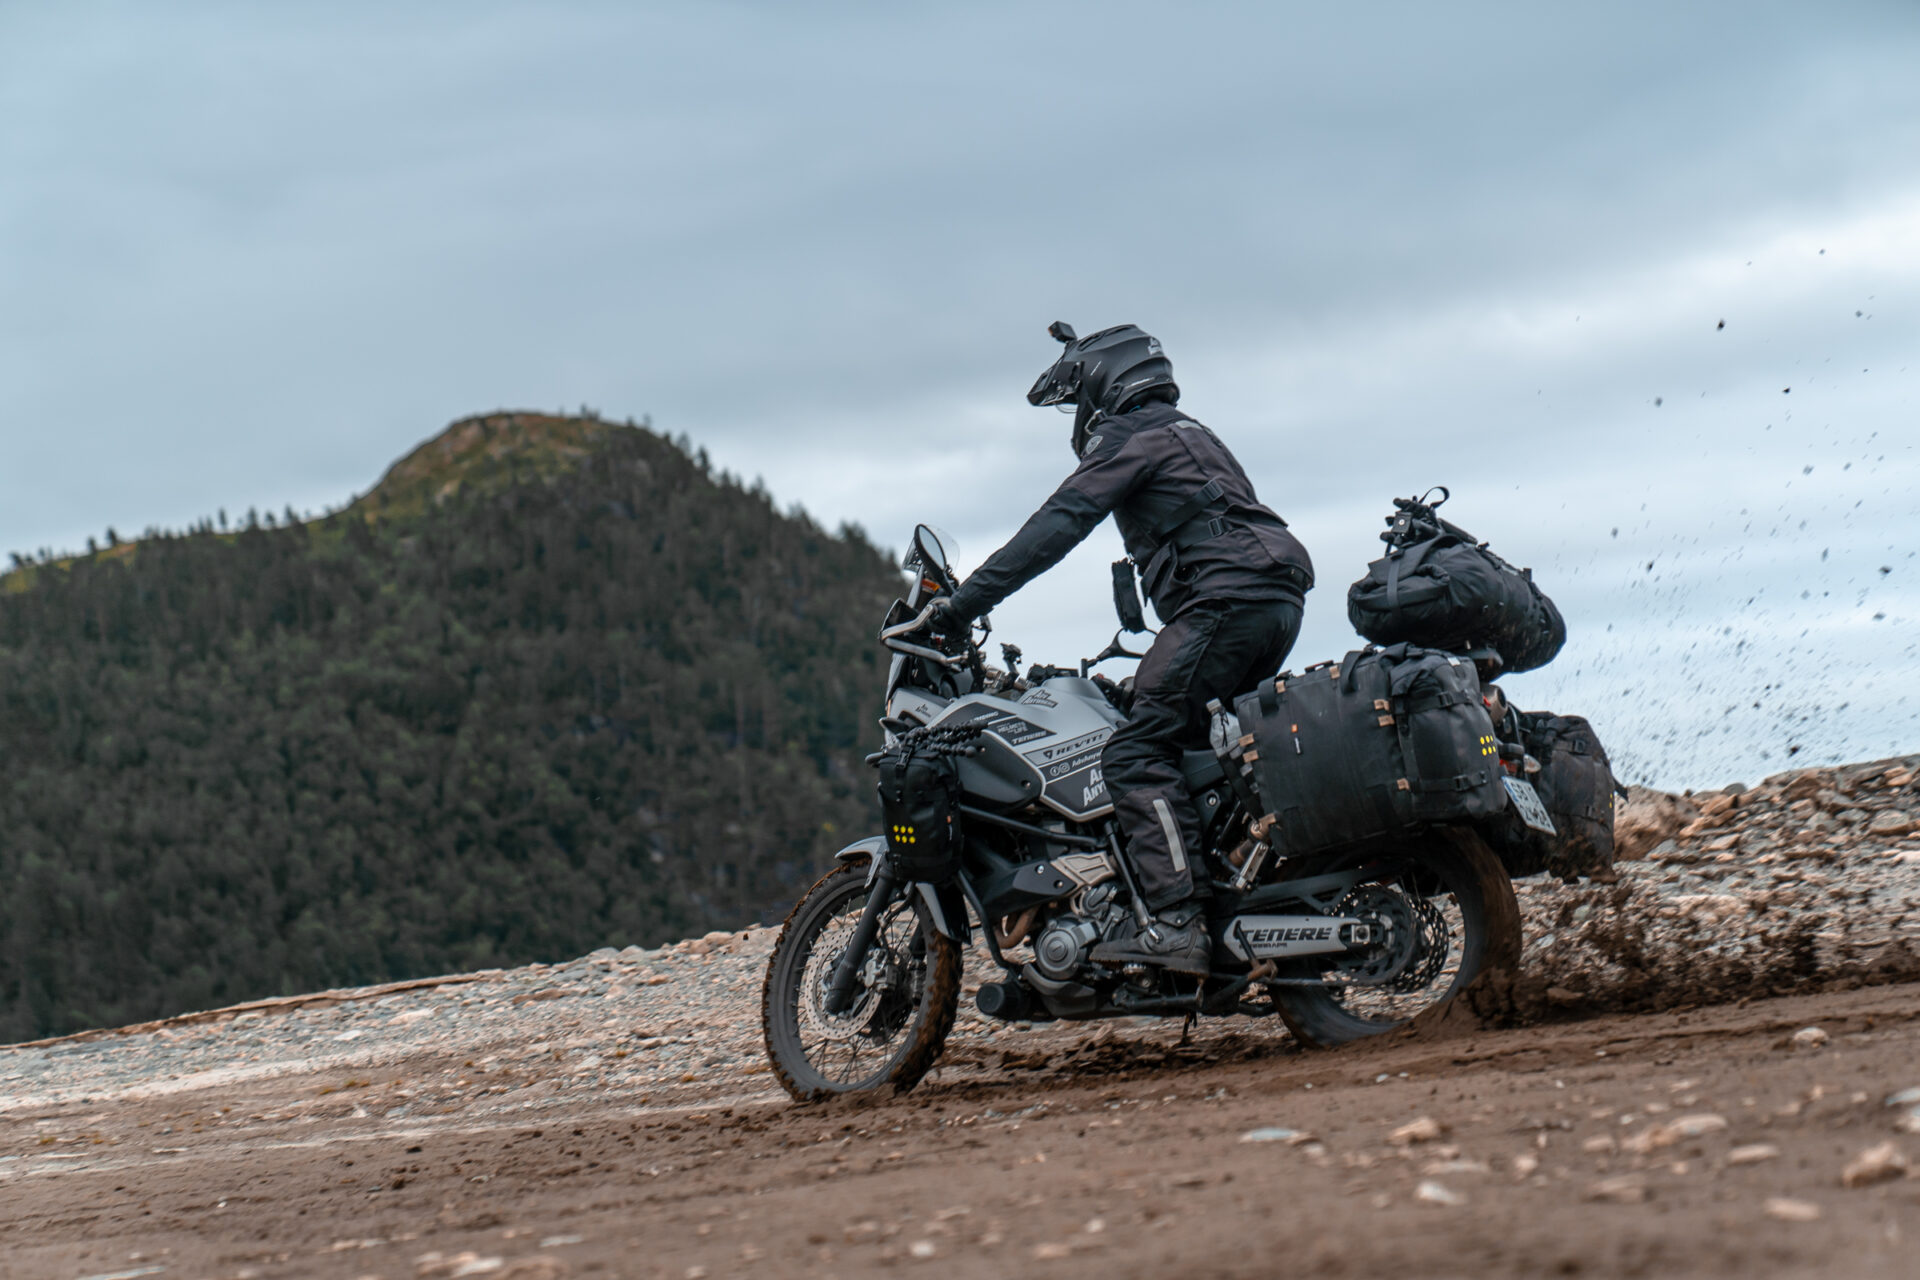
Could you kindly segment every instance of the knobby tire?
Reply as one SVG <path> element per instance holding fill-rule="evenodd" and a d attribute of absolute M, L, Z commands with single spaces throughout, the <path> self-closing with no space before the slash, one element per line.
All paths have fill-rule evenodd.
<path fill-rule="evenodd" d="M 890 1084 L 897 1095 L 912 1090 L 937 1062 L 957 1017 L 962 981 L 962 957 L 959 943 L 938 933 L 914 902 L 919 928 L 927 943 L 926 985 L 905 1034 L 909 1040 L 904 1052 L 883 1075 L 842 1087 L 806 1081 L 786 1055 L 790 1053 L 805 1059 L 798 1042 L 800 983 L 804 976 L 803 947 L 810 929 L 818 936 L 818 921 L 849 888 L 864 886 L 869 866 L 866 859 L 840 864 L 813 884 L 788 913 L 768 963 L 762 1002 L 763 1040 L 772 1072 L 789 1095 L 799 1102 L 819 1101 L 832 1096 L 872 1091 Z M 795 1033 L 790 1038 L 781 1022 L 781 1014 L 794 1020 Z"/>
<path fill-rule="evenodd" d="M 1350 1014 L 1325 990 L 1297 987 L 1271 987 L 1275 1007 L 1294 1037 L 1307 1047 L 1327 1048 L 1392 1031 L 1437 1011 L 1458 998 L 1484 972 L 1517 970 L 1522 946 L 1520 911 L 1507 871 L 1481 837 L 1467 828 L 1446 828 L 1417 857 L 1442 875 L 1442 881 L 1456 892 L 1468 936 L 1462 940 L 1461 964 L 1445 994 L 1413 1015 L 1395 1020 L 1366 1020 Z"/>

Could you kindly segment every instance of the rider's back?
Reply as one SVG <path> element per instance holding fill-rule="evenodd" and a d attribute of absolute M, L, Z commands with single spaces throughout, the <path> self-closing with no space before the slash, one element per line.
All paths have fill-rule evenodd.
<path fill-rule="evenodd" d="M 1168 620 L 1201 600 L 1299 598 L 1313 577 L 1309 554 L 1279 516 L 1260 502 L 1250 481 L 1230 450 L 1211 430 L 1170 404 L 1152 401 L 1129 412 L 1100 419 L 1087 442 L 1080 467 L 1069 484 L 1112 506 L 1117 526 L 1159 615 Z M 1210 482 L 1218 487 L 1218 496 L 1174 531 L 1166 529 Z"/>

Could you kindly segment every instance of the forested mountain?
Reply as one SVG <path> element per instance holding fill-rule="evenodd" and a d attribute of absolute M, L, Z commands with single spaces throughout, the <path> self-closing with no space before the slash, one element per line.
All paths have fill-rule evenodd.
<path fill-rule="evenodd" d="M 651 431 L 589 419 L 502 413 L 459 423 L 400 462 L 368 497 L 323 520 L 155 535 L 60 564 L 33 564 L 0 580 L 0 1040 L 106 1025 L 271 994 L 553 958 L 740 924 L 791 899 L 834 849 L 873 826 L 872 784 L 859 756 L 871 747 L 881 666 L 871 635 L 900 578 L 857 529 L 831 535 Z"/>

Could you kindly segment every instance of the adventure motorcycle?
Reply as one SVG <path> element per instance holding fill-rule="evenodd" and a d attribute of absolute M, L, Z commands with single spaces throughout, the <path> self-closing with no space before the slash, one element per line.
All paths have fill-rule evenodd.
<path fill-rule="evenodd" d="M 1003 645 L 1007 671 L 990 671 L 973 636 L 942 637 L 927 631 L 932 601 L 959 586 L 939 535 L 919 525 L 905 561 L 914 585 L 890 610 L 879 639 L 893 654 L 885 689 L 883 783 L 918 761 L 946 769 L 955 784 L 945 806 L 846 847 L 790 912 L 769 962 L 763 993 L 763 1029 L 773 1072 L 796 1100 L 915 1083 L 937 1062 L 961 1000 L 962 952 L 977 927 L 1002 976 L 977 992 L 980 1011 L 1004 1022 L 1132 1016 L 1279 1015 L 1302 1042 L 1325 1047 L 1384 1032 L 1453 998 L 1484 969 L 1514 967 L 1520 951 L 1519 913 L 1507 870 L 1474 823 L 1437 823 L 1331 851 L 1281 856 L 1257 800 L 1234 772 L 1243 742 L 1230 711 L 1214 707 L 1214 749 L 1186 752 L 1182 766 L 1203 821 L 1215 971 L 1202 980 L 1139 964 L 1110 968 L 1089 953 L 1131 916 L 1146 920 L 1101 773 L 1100 750 L 1124 717 L 1129 688 L 1087 673 L 1095 663 L 1127 654 L 1119 642 L 1075 670 L 1037 665 L 1018 676 L 1019 650 Z M 1503 760 L 1524 754 L 1498 730 Z"/>

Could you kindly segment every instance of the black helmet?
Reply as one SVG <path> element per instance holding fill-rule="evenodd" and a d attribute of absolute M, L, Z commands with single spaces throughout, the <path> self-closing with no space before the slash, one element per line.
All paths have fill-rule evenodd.
<path fill-rule="evenodd" d="M 1049 334 L 1067 346 L 1059 359 L 1040 376 L 1028 394 L 1029 403 L 1036 406 L 1074 404 L 1076 409 L 1072 444 L 1077 455 L 1082 451 L 1093 422 L 1100 416 L 1124 412 L 1151 398 L 1177 403 L 1180 392 L 1159 341 L 1132 324 L 1107 328 L 1080 340 L 1064 321 L 1049 326 Z"/>

